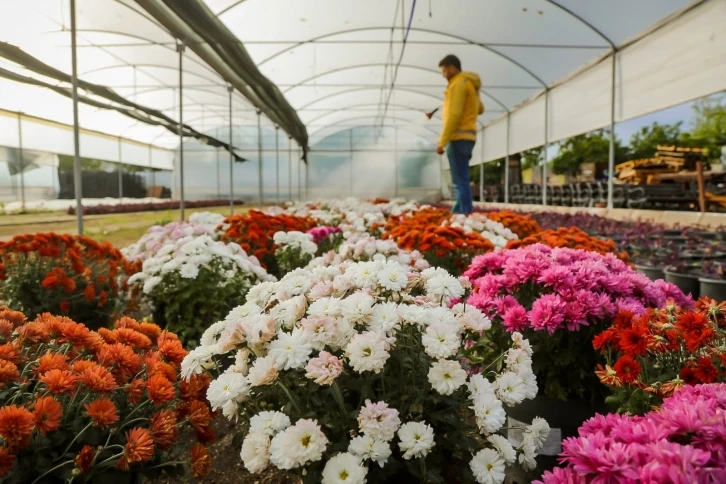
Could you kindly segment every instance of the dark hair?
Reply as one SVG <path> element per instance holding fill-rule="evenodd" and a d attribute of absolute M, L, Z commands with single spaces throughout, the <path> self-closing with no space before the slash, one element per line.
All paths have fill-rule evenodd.
<path fill-rule="evenodd" d="M 459 58 L 454 55 L 449 54 L 440 61 L 439 66 L 439 67 L 446 66 L 446 67 L 450 66 L 454 66 L 457 70 L 461 70 L 461 62 Z"/>

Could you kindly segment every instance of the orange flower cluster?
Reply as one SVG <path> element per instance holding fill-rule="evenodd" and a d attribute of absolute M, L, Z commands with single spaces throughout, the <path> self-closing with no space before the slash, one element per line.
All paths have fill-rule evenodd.
<path fill-rule="evenodd" d="M 274 215 L 269 215 L 257 210 L 250 210 L 248 213 L 229 217 L 222 224 L 224 231 L 221 239 L 226 242 L 236 242 L 249 254 L 256 256 L 264 267 L 269 269 L 274 262 L 274 253 L 276 249 L 273 238 L 275 233 L 279 231 L 296 231 L 305 232 L 318 224 L 310 217 L 300 217 L 286 214 Z"/>
<path fill-rule="evenodd" d="M 611 240 L 606 240 L 591 236 L 585 232 L 576 227 L 567 228 L 561 227 L 556 230 L 547 230 L 539 232 L 522 239 L 509 241 L 506 247 L 508 249 L 514 249 L 526 246 L 540 243 L 553 248 L 566 247 L 576 249 L 581 249 L 596 252 L 603 254 L 614 253 L 617 257 L 626 262 L 628 261 L 628 255 L 626 251 L 616 252 L 617 248 L 615 242 Z"/>
<path fill-rule="evenodd" d="M 455 274 L 460 274 L 468 265 L 474 256 L 494 250 L 494 245 L 487 239 L 475 232 L 466 233 L 463 229 L 441 225 L 452 215 L 446 209 L 428 208 L 398 217 L 391 217 L 381 238 L 394 240 L 400 248 L 413 251 L 417 250 L 423 253 L 430 264 L 444 268 Z"/>
<path fill-rule="evenodd" d="M 485 216 L 491 220 L 501 223 L 517 235 L 521 239 L 542 231 L 541 227 L 539 225 L 531 216 L 519 214 L 506 210 L 485 213 Z"/>
<path fill-rule="evenodd" d="M 131 303 L 127 278 L 140 269 L 140 262 L 129 262 L 119 250 L 108 243 L 99 243 L 87 237 L 50 233 L 18 235 L 6 243 L 0 243 L 0 290 L 21 310 L 32 318 L 44 311 L 65 314 L 92 327 L 107 325 L 122 299 Z"/>
<path fill-rule="evenodd" d="M 601 365 L 596 373 L 601 382 L 622 392 L 625 400 L 633 398 L 634 389 L 643 392 L 639 397 L 649 405 L 635 410 L 634 414 L 648 411 L 651 405 L 661 403 L 656 399 L 668 398 L 674 391 L 682 386 L 726 381 L 726 302 L 720 304 L 708 298 L 702 298 L 697 303 L 696 310 L 687 310 L 670 305 L 660 310 L 652 310 L 638 317 L 628 312 L 620 312 L 614 320 L 613 325 L 596 336 L 593 341 L 594 348 L 606 354 L 609 362 L 603 369 Z"/>
<path fill-rule="evenodd" d="M 209 470 L 210 458 L 203 444 L 215 439 L 211 425 L 212 411 L 205 398 L 210 379 L 207 375 L 194 376 L 188 381 L 180 381 L 180 365 L 187 353 L 177 336 L 154 324 L 121 317 L 112 329 L 102 328 L 97 332 L 66 317 L 45 313 L 28 323 L 23 314 L 0 306 L 0 387 L 6 394 L 3 401 L 11 403 L 0 408 L 0 478 L 13 471 L 16 482 L 32 482 L 54 467 L 73 466 L 84 478 L 94 482 L 112 467 L 97 465 L 105 461 L 122 471 L 138 468 L 153 460 L 155 467 L 163 469 L 167 451 L 176 445 L 180 426 L 189 424 L 200 443 L 193 448 L 188 460 L 196 477 Z"/>

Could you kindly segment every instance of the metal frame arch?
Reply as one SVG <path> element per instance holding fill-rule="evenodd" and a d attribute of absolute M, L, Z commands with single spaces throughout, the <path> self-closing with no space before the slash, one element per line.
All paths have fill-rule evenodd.
<path fill-rule="evenodd" d="M 367 119 L 374 120 L 378 117 L 375 116 L 359 116 L 355 117 L 347 118 L 339 120 L 337 123 L 342 123 L 351 121 L 355 121 L 363 119 Z M 323 126 L 316 130 L 310 133 L 311 137 L 323 130 L 335 126 L 335 124 L 331 124 Z M 409 120 L 404 118 L 396 117 L 391 117 L 392 120 L 408 122 Z M 362 124 L 354 127 L 375 127 L 375 124 L 365 125 L 367 124 Z M 423 127 L 428 131 L 434 134 L 438 134 L 438 132 L 427 127 Z M 344 131 L 350 127 L 344 127 L 340 132 Z M 399 126 L 402 130 L 405 126 Z"/>
<path fill-rule="evenodd" d="M 603 33 L 591 23 L 586 20 L 579 15 L 574 12 L 566 7 L 558 3 L 554 0 L 545 0 L 545 2 L 553 5 L 571 16 L 594 32 L 607 42 L 612 49 L 616 50 L 617 48 L 614 42 L 613 42 Z"/>
<path fill-rule="evenodd" d="M 339 95 L 348 94 L 352 92 L 365 91 L 374 91 L 378 92 L 381 90 L 377 88 L 365 87 L 360 88 L 355 88 L 335 93 L 330 94 L 320 97 L 309 103 L 295 110 L 301 111 L 319 102 Z M 412 89 L 404 88 L 395 88 L 394 90 L 409 92 L 417 94 L 435 99 L 440 100 L 440 97 L 427 93 L 423 93 Z"/>
<path fill-rule="evenodd" d="M 141 67 L 146 68 L 154 68 L 170 70 L 178 72 L 178 68 L 156 64 L 133 64 L 123 63 L 125 64 L 112 65 L 91 69 L 83 72 L 82 74 L 86 75 L 104 71 L 112 69 Z M 195 76 L 207 81 L 212 82 L 212 80 L 203 75 L 192 72 L 186 71 L 185 74 Z M 161 84 L 159 86 L 170 90 L 174 86 L 169 86 L 165 84 Z M 115 86 L 110 86 L 108 87 L 112 88 Z"/>

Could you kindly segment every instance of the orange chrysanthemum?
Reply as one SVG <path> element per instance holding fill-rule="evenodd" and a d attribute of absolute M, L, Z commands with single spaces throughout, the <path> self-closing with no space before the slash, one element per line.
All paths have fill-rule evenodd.
<path fill-rule="evenodd" d="M 8 343 L 0 345 L 0 360 L 5 360 L 14 363 L 18 363 L 19 359 L 19 355 L 17 346 L 13 343 Z"/>
<path fill-rule="evenodd" d="M 91 333 L 91 332 L 85 325 L 76 323 L 71 321 L 68 321 L 61 326 L 61 330 L 62 340 L 70 343 L 75 347 L 80 347 L 85 346 Z"/>
<path fill-rule="evenodd" d="M 0 360 L 0 388 L 4 386 L 5 384 L 16 381 L 20 376 L 19 370 L 15 364 L 9 361 L 4 360 Z"/>
<path fill-rule="evenodd" d="M 107 344 L 111 344 L 118 343 L 117 336 L 115 332 L 107 328 L 99 328 L 98 333 Z"/>
<path fill-rule="evenodd" d="M 51 397 L 47 396 L 38 398 L 33 405 L 33 415 L 35 419 L 35 426 L 45 435 L 50 432 L 56 431 L 60 426 L 63 413 L 62 404 Z"/>
<path fill-rule="evenodd" d="M 24 324 L 25 320 L 25 315 L 21 312 L 12 310 L 6 306 L 0 306 L 0 320 L 4 320 L 12 324 L 13 327 L 18 327 Z"/>
<path fill-rule="evenodd" d="M 5 477 L 11 471 L 15 461 L 15 457 L 10 451 L 7 447 L 0 447 L 0 477 Z"/>
<path fill-rule="evenodd" d="M 164 376 L 160 374 L 155 374 L 148 379 L 146 387 L 148 397 L 155 405 L 160 405 L 170 401 L 175 398 L 175 389 L 171 382 Z"/>
<path fill-rule="evenodd" d="M 39 379 L 40 382 L 45 384 L 50 391 L 54 393 L 67 393 L 75 390 L 77 382 L 77 378 L 74 374 L 67 370 L 53 369 L 42 375 Z"/>
<path fill-rule="evenodd" d="M 99 362 L 108 368 L 112 368 L 114 375 L 121 381 L 125 381 L 137 374 L 142 369 L 142 361 L 138 355 L 129 347 L 119 343 L 107 345 L 100 351 L 99 358 Z"/>
<path fill-rule="evenodd" d="M 113 424 L 119 420 L 119 414 L 116 406 L 109 398 L 101 398 L 85 405 L 86 413 L 93 422 L 94 427 L 106 428 Z"/>
<path fill-rule="evenodd" d="M 188 415 L 186 416 L 196 431 L 203 431 L 210 426 L 212 416 L 209 407 L 202 400 L 192 400 L 187 407 Z"/>
<path fill-rule="evenodd" d="M 89 445 L 85 445 L 74 459 L 75 466 L 81 471 L 82 474 L 88 474 L 91 470 L 93 462 L 94 457 L 94 453 L 93 448 Z"/>
<path fill-rule="evenodd" d="M 116 341 L 119 343 L 125 344 L 132 347 L 132 348 L 144 350 L 150 348 L 152 344 L 151 340 L 145 335 L 135 330 L 128 328 L 118 328 L 113 331 L 116 337 Z"/>
<path fill-rule="evenodd" d="M 216 435 L 214 431 L 211 426 L 210 426 L 199 429 L 195 429 L 195 435 L 198 441 L 202 443 L 208 443 L 213 441 L 216 439 Z"/>
<path fill-rule="evenodd" d="M 177 378 L 177 370 L 171 365 L 159 359 L 159 354 L 154 352 L 147 354 L 147 358 L 144 360 L 147 367 L 147 374 L 150 376 L 159 374 L 174 382 Z"/>
<path fill-rule="evenodd" d="M 14 327 L 12 323 L 5 319 L 0 319 L 0 338 L 7 340 L 11 338 Z"/>
<path fill-rule="evenodd" d="M 164 359 L 176 365 L 180 365 L 182 361 L 187 354 L 187 352 L 183 347 L 180 341 L 167 338 L 162 339 L 160 336 L 158 344 L 159 353 Z"/>
<path fill-rule="evenodd" d="M 41 376 L 47 372 L 54 369 L 63 370 L 70 369 L 66 359 L 66 358 L 63 354 L 47 352 L 38 359 L 38 365 L 36 369 L 36 373 Z"/>
<path fill-rule="evenodd" d="M 69 301 L 62 301 L 59 306 L 60 310 L 65 313 L 69 313 L 71 309 L 71 306 Z"/>
<path fill-rule="evenodd" d="M 79 375 L 79 380 L 82 383 L 94 392 L 104 393 L 113 391 L 118 387 L 112 374 L 105 368 L 98 365 L 93 365 L 95 366 L 84 369 Z"/>
<path fill-rule="evenodd" d="M 92 285 L 88 285 L 84 290 L 83 294 L 86 301 L 89 302 L 93 302 L 93 301 L 96 297 L 96 293 L 95 289 Z"/>
<path fill-rule="evenodd" d="M 32 413 L 25 408 L 14 405 L 11 405 L 0 408 L 0 434 L 4 439 L 7 446 L 11 449 L 22 449 L 29 443 L 30 437 L 34 427 L 35 419 Z"/>
<path fill-rule="evenodd" d="M 155 445 L 160 449 L 165 450 L 172 446 L 176 441 L 178 436 L 177 421 L 174 411 L 168 409 L 157 412 L 151 417 L 149 429 Z"/>
<path fill-rule="evenodd" d="M 125 391 L 127 392 L 128 396 L 128 400 L 130 404 L 134 404 L 138 403 L 142 396 L 146 387 L 146 382 L 141 379 L 134 379 L 130 384 L 125 387 Z"/>
<path fill-rule="evenodd" d="M 130 464 L 133 464 L 147 461 L 153 458 L 154 452 L 154 444 L 150 434 L 147 429 L 137 427 L 132 429 L 126 433 L 126 438 L 127 442 L 124 448 L 124 455 L 116 466 L 123 470 L 127 470 Z"/>
<path fill-rule="evenodd" d="M 93 361 L 89 360 L 78 360 L 72 363 L 72 371 L 78 374 L 82 373 L 85 370 L 89 368 L 94 368 L 100 366 Z"/>
<path fill-rule="evenodd" d="M 182 380 L 180 383 L 180 392 L 183 400 L 188 401 L 197 399 L 201 400 L 205 399 L 207 389 L 211 381 L 211 377 L 205 373 L 194 375 L 188 380 Z"/>
<path fill-rule="evenodd" d="M 191 466 L 194 477 L 199 479 L 205 476 L 209 472 L 212 463 L 212 459 L 206 447 L 198 443 L 194 445 L 191 451 Z"/>
<path fill-rule="evenodd" d="M 141 322 L 137 331 L 145 335 L 152 341 L 156 341 L 159 337 L 162 332 L 161 328 L 157 325 L 152 323 L 146 322 Z"/>

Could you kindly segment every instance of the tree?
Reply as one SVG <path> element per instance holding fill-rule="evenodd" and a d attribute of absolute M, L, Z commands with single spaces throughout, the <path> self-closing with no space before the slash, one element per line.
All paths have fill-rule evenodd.
<path fill-rule="evenodd" d="M 469 167 L 469 175 L 470 181 L 478 185 L 480 178 L 480 170 L 484 170 L 484 185 L 497 185 L 502 182 L 504 175 L 504 159 L 501 159 Z"/>
<path fill-rule="evenodd" d="M 709 159 L 718 159 L 721 155 L 721 147 L 726 145 L 726 96 L 716 97 L 712 97 L 699 100 L 694 103 L 693 108 L 696 116 L 693 122 L 693 128 L 690 134 L 684 136 L 684 140 L 690 141 L 690 144 L 699 146 L 709 149 Z"/>
<path fill-rule="evenodd" d="M 522 157 L 522 162 L 521 169 L 528 169 L 540 165 L 543 158 L 543 147 L 538 147 L 528 150 L 526 150 L 521 153 Z"/>
<path fill-rule="evenodd" d="M 555 174 L 563 175 L 576 176 L 579 172 L 580 165 L 584 163 L 600 163 L 607 162 L 609 158 L 609 139 L 603 130 L 599 130 L 593 132 L 581 135 L 575 136 L 561 143 L 559 153 L 552 161 L 552 169 Z M 626 160 L 626 150 L 616 138 L 615 141 L 615 164 Z"/>
<path fill-rule="evenodd" d="M 682 120 L 674 125 L 663 125 L 656 122 L 649 126 L 644 126 L 640 130 L 633 134 L 630 140 L 630 151 L 628 155 L 628 159 L 641 159 L 654 157 L 659 145 L 676 145 L 681 144 L 681 130 Z"/>

